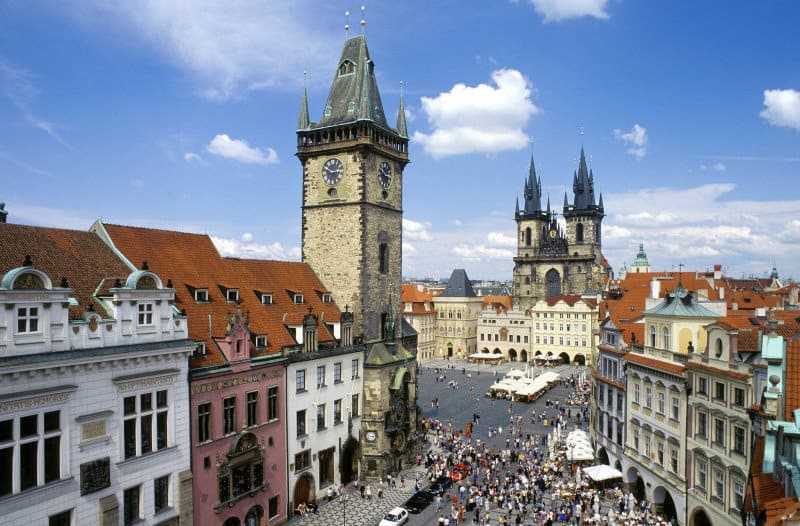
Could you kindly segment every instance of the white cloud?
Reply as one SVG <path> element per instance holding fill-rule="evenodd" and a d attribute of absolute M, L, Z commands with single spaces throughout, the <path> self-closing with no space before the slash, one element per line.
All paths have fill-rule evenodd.
<path fill-rule="evenodd" d="M 71 3 L 66 13 L 77 18 L 93 30 L 106 30 L 112 38 L 142 43 L 194 77 L 197 93 L 212 100 L 222 100 L 239 97 L 251 90 L 272 89 L 297 89 L 302 86 L 304 69 L 311 72 L 310 78 L 328 82 L 341 45 L 341 33 L 337 27 L 318 23 L 325 8 L 312 0 L 272 0 L 265 2 L 238 0 L 219 2 L 214 0 L 176 1 L 110 2 L 103 0 L 85 0 L 76 7 Z"/>
<path fill-rule="evenodd" d="M 503 260 L 510 261 L 514 254 L 511 250 L 494 248 L 483 245 L 461 245 L 453 247 L 453 253 L 465 259 L 470 260 L 484 261 L 489 260 Z"/>
<path fill-rule="evenodd" d="M 300 247 L 294 247 L 286 248 L 278 242 L 268 244 L 254 243 L 248 241 L 210 236 L 221 256 L 242 257 L 260 259 L 298 260 L 301 254 Z"/>
<path fill-rule="evenodd" d="M 246 233 L 242 234 L 241 239 L 243 242 L 248 243 L 252 241 L 253 239 L 253 234 L 249 232 L 244 232 Z"/>
<path fill-rule="evenodd" d="M 772 125 L 793 128 L 800 131 L 800 91 L 792 89 L 775 89 L 773 90 L 764 90 L 764 104 L 766 108 L 760 112 L 760 116 Z"/>
<path fill-rule="evenodd" d="M 536 12 L 547 22 L 559 21 L 586 16 L 590 16 L 600 19 L 609 19 L 606 9 L 607 0 L 529 0 L 534 7 Z"/>
<path fill-rule="evenodd" d="M 713 167 L 714 171 L 718 172 L 722 172 L 726 171 L 726 166 L 723 162 L 718 162 L 713 165 Z"/>
<path fill-rule="evenodd" d="M 648 142 L 647 131 L 646 129 L 638 124 L 635 124 L 629 132 L 625 132 L 620 129 L 616 129 L 613 131 L 614 137 L 622 140 L 626 146 L 631 146 L 627 149 L 627 153 L 633 156 L 638 160 L 642 159 L 646 154 L 646 146 Z"/>
<path fill-rule="evenodd" d="M 416 252 L 416 247 L 410 243 L 403 241 L 402 248 L 403 246 L 403 253 L 406 254 L 412 254 Z"/>
<path fill-rule="evenodd" d="M 524 130 L 530 118 L 539 111 L 530 99 L 531 93 L 530 82 L 518 70 L 502 69 L 493 72 L 491 76 L 494 86 L 487 84 L 468 86 L 460 83 L 434 98 L 421 97 L 421 106 L 433 131 L 429 134 L 416 131 L 413 135 L 413 140 L 421 144 L 426 152 L 436 158 L 469 153 L 495 153 L 506 150 L 517 150 L 528 146 L 528 137 Z"/>
<path fill-rule="evenodd" d="M 198 154 L 193 152 L 185 152 L 184 155 L 184 160 L 189 163 L 196 162 L 202 163 L 203 161 L 202 157 Z"/>
<path fill-rule="evenodd" d="M 403 237 L 409 239 L 424 241 L 430 241 L 433 240 L 429 231 L 431 224 L 427 222 L 417 222 L 403 217 L 402 223 L 403 231 Z"/>
<path fill-rule="evenodd" d="M 509 236 L 502 232 L 489 232 L 487 236 L 489 243 L 500 246 L 516 247 L 516 237 Z"/>
<path fill-rule="evenodd" d="M 145 184 L 144 180 L 140 178 L 135 178 L 130 181 L 131 186 L 138 189 L 144 188 Z"/>
<path fill-rule="evenodd" d="M 463 222 L 459 219 L 456 218 L 451 221 L 453 225 L 457 227 L 461 227 L 463 226 Z"/>
<path fill-rule="evenodd" d="M 231 139 L 227 134 L 217 134 L 207 146 L 207 151 L 215 155 L 248 164 L 260 164 L 262 165 L 279 163 L 277 153 L 271 148 L 267 148 L 266 152 L 256 147 L 252 147 L 244 140 Z"/>

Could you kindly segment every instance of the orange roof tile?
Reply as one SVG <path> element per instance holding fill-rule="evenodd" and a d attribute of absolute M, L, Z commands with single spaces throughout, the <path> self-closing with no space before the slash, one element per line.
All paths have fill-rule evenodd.
<path fill-rule="evenodd" d="M 189 335 L 194 341 L 207 341 L 207 355 L 191 361 L 192 368 L 223 364 L 225 360 L 212 341 L 225 337 L 228 314 L 235 310 L 236 305 L 228 301 L 224 294 L 224 288 L 237 288 L 242 311 L 250 314 L 250 330 L 253 335 L 267 335 L 267 349 L 252 352 L 251 356 L 277 354 L 282 347 L 296 345 L 296 340 L 286 326 L 300 325 L 309 308 L 323 321 L 339 321 L 340 309 L 333 303 L 323 303 L 322 294 L 328 292 L 308 264 L 297 262 L 227 258 L 222 258 L 207 235 L 107 224 L 105 229 L 117 249 L 131 261 L 147 260 L 149 268 L 164 279 L 171 279 L 176 290 L 176 308 L 186 311 L 189 318 Z M 196 288 L 208 289 L 208 302 L 197 302 L 193 297 Z M 322 322 L 318 338 L 321 344 L 334 339 Z M 261 302 L 261 294 L 272 294 L 272 304 L 264 306 Z M 303 304 L 294 304 L 294 293 L 303 294 Z"/>
<path fill-rule="evenodd" d="M 697 370 L 709 372 L 719 376 L 724 376 L 735 379 L 744 380 L 750 379 L 751 375 L 737 371 L 710 366 L 701 362 L 693 361 L 689 360 L 686 365 L 687 369 Z"/>
<path fill-rule="evenodd" d="M 667 362 L 648 357 L 634 352 L 628 352 L 624 358 L 627 362 L 631 362 L 655 369 L 660 370 L 679 375 L 683 373 L 685 369 L 685 366 L 675 363 Z"/>
<path fill-rule="evenodd" d="M 594 307 L 597 306 L 597 301 L 593 298 L 583 298 L 579 295 L 555 295 L 547 298 L 546 301 L 549 306 L 554 306 L 560 301 L 562 301 L 571 307 L 575 305 L 579 301 L 581 301 L 590 307 Z"/>
<path fill-rule="evenodd" d="M 771 473 L 763 473 L 763 467 L 765 440 L 764 436 L 757 436 L 755 441 L 751 463 L 750 472 L 753 484 L 753 492 L 756 504 L 756 513 L 760 514 L 765 511 L 767 503 L 782 499 L 784 495 L 784 487 L 777 481 L 776 481 Z M 745 499 L 745 511 L 753 511 L 750 497 Z M 747 493 L 750 494 L 750 487 L 748 484 Z"/>
<path fill-rule="evenodd" d="M 80 305 L 69 307 L 69 315 L 71 319 L 80 319 L 92 302 L 99 311 L 100 305 L 94 295 L 97 288 L 107 282 L 113 283 L 117 277 L 123 281 L 133 272 L 119 257 L 94 234 L 89 232 L 15 224 L 0 223 L 0 277 L 12 269 L 21 267 L 26 255 L 30 255 L 34 267 L 46 273 L 52 281 L 55 288 L 60 286 L 62 278 L 66 277 L 69 287 L 73 289 L 73 296 Z M 112 314 L 100 312 L 108 317 Z M 167 278 L 161 276 L 165 283 Z"/>
<path fill-rule="evenodd" d="M 491 295 L 485 296 L 483 298 L 482 308 L 486 308 L 491 305 L 494 310 L 504 312 L 510 310 L 512 306 L 512 302 L 513 298 L 511 296 L 501 295 Z"/>
<path fill-rule="evenodd" d="M 793 379 L 800 378 L 800 339 L 794 339 L 787 340 L 785 371 L 785 377 Z M 800 385 L 795 381 L 790 382 L 786 382 L 784 387 L 785 391 L 785 404 L 784 417 L 790 421 L 794 421 L 794 416 L 793 411 L 800 407 Z"/>

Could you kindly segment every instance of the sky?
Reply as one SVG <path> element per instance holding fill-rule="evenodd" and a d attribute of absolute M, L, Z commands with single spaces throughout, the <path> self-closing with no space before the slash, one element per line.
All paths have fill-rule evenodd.
<path fill-rule="evenodd" d="M 631 262 L 643 242 L 653 271 L 706 270 L 719 263 L 730 276 L 766 276 L 775 264 L 782 278 L 800 279 L 800 47 L 795 37 L 800 2 L 774 1 L 503 0 L 379 1 L 367 3 L 311 0 L 110 2 L 91 0 L 65 2 L 0 0 L 0 193 L 11 222 L 86 230 L 96 221 L 209 234 L 223 255 L 300 260 L 302 168 L 294 156 L 302 87 L 307 85 L 311 120 L 320 120 L 349 22 L 351 37 L 365 31 L 386 114 L 395 116 L 402 91 L 409 126 L 411 162 L 404 171 L 403 273 L 406 278 L 447 278 L 454 268 L 464 268 L 472 279 L 511 279 L 516 245 L 515 200 L 521 196 L 531 156 L 554 208 L 559 212 L 583 146 L 604 201 L 603 252 L 617 273 Z"/>

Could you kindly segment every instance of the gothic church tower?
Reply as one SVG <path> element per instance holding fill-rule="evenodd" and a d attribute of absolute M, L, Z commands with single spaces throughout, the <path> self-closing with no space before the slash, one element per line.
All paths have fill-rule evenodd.
<path fill-rule="evenodd" d="M 346 39 L 335 73 L 321 120 L 310 123 L 307 94 L 304 90 L 297 132 L 297 155 L 303 168 L 302 237 L 302 259 L 312 267 L 340 307 L 352 309 L 355 341 L 364 345 L 364 394 L 360 439 L 362 457 L 361 476 L 368 479 L 376 479 L 405 466 L 413 448 L 411 439 L 416 427 L 416 332 L 404 330 L 401 312 L 403 171 L 408 162 L 408 135 L 403 105 L 401 100 L 394 129 L 388 125 L 364 34 Z"/>

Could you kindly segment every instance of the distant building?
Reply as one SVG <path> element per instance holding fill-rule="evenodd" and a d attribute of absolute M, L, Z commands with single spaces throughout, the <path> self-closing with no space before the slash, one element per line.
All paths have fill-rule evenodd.
<path fill-rule="evenodd" d="M 87 524 L 114 525 L 139 523 L 173 525 L 193 523 L 192 475 L 190 462 L 188 358 L 196 345 L 188 338 L 187 317 L 174 307 L 176 289 L 145 265 L 140 269 L 130 268 L 93 233 L 0 223 L 0 449 L 0 521 L 4 524 Z"/>
<path fill-rule="evenodd" d="M 452 274 L 444 291 L 434 298 L 434 304 L 437 315 L 436 328 L 436 346 L 435 357 L 440 358 L 465 358 L 477 351 L 477 328 L 483 300 L 476 295 L 464 269 L 455 269 Z"/>
<path fill-rule="evenodd" d="M 508 308 L 507 304 L 494 301 L 485 302 L 478 320 L 478 351 L 502 357 L 502 361 L 521 362 L 526 363 L 532 359 L 531 349 L 532 331 L 533 324 L 530 311 L 522 311 L 515 305 Z M 509 304 L 511 298 L 507 296 Z"/>
<path fill-rule="evenodd" d="M 422 285 L 414 284 L 403 284 L 402 289 L 402 314 L 404 318 L 417 332 L 417 361 L 429 360 L 435 357 L 436 329 L 436 312 L 434 306 L 433 296 L 427 288 Z"/>
<path fill-rule="evenodd" d="M 537 301 L 530 309 L 533 339 L 532 344 L 533 358 L 558 356 L 563 363 L 575 363 L 582 365 L 590 363 L 595 352 L 596 338 L 598 331 L 598 297 L 588 297 L 560 295 Z"/>
<path fill-rule="evenodd" d="M 630 273 L 646 273 L 650 272 L 650 267 L 644 247 L 643 243 L 639 243 L 639 249 L 633 262 L 630 269 Z"/>

